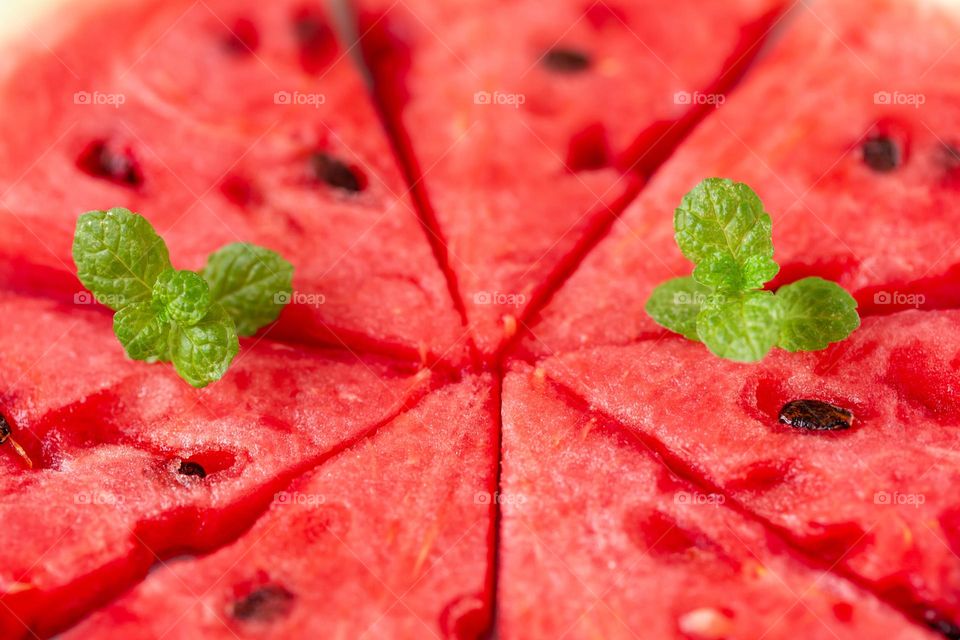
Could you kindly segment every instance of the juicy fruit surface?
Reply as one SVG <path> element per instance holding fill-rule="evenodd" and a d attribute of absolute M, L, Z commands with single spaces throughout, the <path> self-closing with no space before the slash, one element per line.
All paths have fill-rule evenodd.
<path fill-rule="evenodd" d="M 701 345 L 674 338 L 624 347 L 603 347 L 544 361 L 545 374 L 643 438 L 653 438 L 672 459 L 781 532 L 798 547 L 921 616 L 960 618 L 960 562 L 957 557 L 956 459 L 958 448 L 956 391 L 960 386 L 956 368 L 960 358 L 960 316 L 955 312 L 912 312 L 868 320 L 851 339 L 818 354 L 777 354 L 752 367 L 702 358 Z M 851 428 L 840 431 L 810 431 L 781 423 L 782 407 L 799 398 L 824 401 L 853 413 Z M 631 383 L 642 376 L 644 385 Z"/>
<path fill-rule="evenodd" d="M 0 154 L 0 252 L 6 265 L 0 278 L 17 289 L 54 293 L 68 299 L 77 292 L 69 250 L 77 214 L 95 207 L 123 206 L 146 216 L 171 246 L 171 258 L 179 268 L 200 269 L 209 253 L 230 242 L 251 241 L 278 251 L 295 265 L 294 297 L 274 332 L 301 340 L 378 350 L 398 356 L 458 361 L 464 353 L 461 324 L 412 208 L 407 191 L 360 76 L 333 35 L 331 19 L 319 5 L 245 2 L 144 2 L 122 4 L 105 22 L 94 17 L 50 51 L 43 50 L 7 77 L 0 90 L 8 117 L 0 127 L 4 144 Z M 110 56 L 87 44 L 101 39 L 111 42 Z M 44 105 L 36 105 L 35 95 L 45 95 Z"/>
<path fill-rule="evenodd" d="M 703 638 L 889 637 L 894 638 L 931 637 L 872 596 L 801 562 L 759 525 L 726 506 L 723 494 L 711 493 L 676 476 L 668 464 L 655 456 L 629 433 L 567 398 L 554 384 L 528 366 L 520 366 L 505 377 L 503 408 L 503 475 L 502 479 L 503 541 L 501 549 L 500 628 L 507 637 L 580 638 L 684 637 Z M 546 573 L 552 580 L 530 579 Z M 583 543 L 594 538 L 599 544 Z"/>
<path fill-rule="evenodd" d="M 413 174 L 422 173 L 421 208 L 436 226 L 435 234 L 457 286 L 479 351 L 490 357 L 515 331 L 530 309 L 549 293 L 545 283 L 568 268 L 638 188 L 637 181 L 650 172 L 685 129 L 711 107 L 700 103 L 702 95 L 714 101 L 750 53 L 781 4 L 770 0 L 726 2 L 624 3 L 554 2 L 547 12 L 539 1 L 404 2 L 365 0 L 358 3 L 363 15 L 361 44 L 373 73 L 375 87 L 391 122 L 407 140 L 405 159 Z M 676 46 L 676 25 L 683 25 L 684 47 Z"/>
<path fill-rule="evenodd" d="M 290 485 L 252 529 L 233 544 L 201 560 L 173 562 L 149 576 L 140 586 L 63 637 L 87 638 L 119 633 L 128 638 L 259 637 L 268 629 L 272 637 L 476 637 L 485 628 L 490 606 L 487 568 L 492 557 L 493 503 L 489 498 L 495 491 L 496 438 L 490 427 L 496 407 L 491 376 L 483 376 L 446 387 L 382 427 L 377 434 Z"/>
<path fill-rule="evenodd" d="M 783 37 L 720 108 L 710 115 L 683 144 L 561 291 L 527 338 L 527 350 L 540 355 L 591 344 L 622 344 L 661 333 L 642 308 L 654 287 L 670 277 L 689 275 L 691 267 L 674 244 L 672 212 L 684 194 L 706 176 L 721 176 L 751 185 L 773 217 L 774 257 L 782 267 L 774 288 L 814 274 L 837 282 L 856 296 L 862 314 L 888 313 L 919 306 L 927 309 L 953 307 L 957 295 L 956 276 L 960 245 L 956 245 L 958 168 L 956 156 L 960 59 L 950 50 L 960 31 L 960 19 L 955 9 L 935 2 L 902 3 L 874 0 L 853 3 L 829 2 L 817 8 L 801 6 Z"/>
<path fill-rule="evenodd" d="M 317 2 L 125 0 L 106 9 L 88 6 L 0 66 L 0 312 L 0 414 L 34 465 L 31 469 L 0 439 L 0 637 L 137 638 L 569 637 L 760 638 L 960 637 L 960 507 L 954 497 L 960 324 L 955 305 L 953 226 L 957 12 L 934 0 L 826 2 L 781 14 L 786 4 L 775 0 L 561 3 L 358 1 L 336 19 Z M 277 323 L 246 341 L 225 378 L 201 391 L 185 385 L 167 366 L 130 362 L 111 332 L 110 314 L 81 289 L 68 251 L 78 213 L 120 205 L 143 213 L 166 239 L 176 268 L 199 269 L 210 252 L 231 241 L 253 242 L 274 249 L 295 264 L 294 297 Z M 711 174 L 747 181 L 773 213 L 780 285 L 810 274 L 835 279 L 856 293 L 867 318 L 853 338 L 818 354 L 776 354 L 752 367 L 725 362 L 651 324 L 641 308 L 652 286 L 690 270 L 674 247 L 670 212 L 690 186 Z M 739 75 L 771 32 L 779 41 L 730 95 Z"/>

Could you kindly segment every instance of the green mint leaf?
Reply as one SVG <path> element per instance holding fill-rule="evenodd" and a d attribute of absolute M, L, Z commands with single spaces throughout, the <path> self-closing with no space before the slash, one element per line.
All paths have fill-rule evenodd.
<path fill-rule="evenodd" d="M 250 336 L 262 327 L 276 320 L 282 309 L 291 300 L 293 266 L 278 254 L 268 249 L 247 243 L 236 243 L 225 246 L 211 255 L 202 273 L 209 284 L 214 301 L 220 304 L 234 320 L 238 335 Z"/>
<path fill-rule="evenodd" d="M 815 351 L 825 349 L 831 342 L 842 341 L 861 325 L 856 302 L 850 294 L 836 283 L 816 277 L 808 277 L 780 288 L 776 293 L 783 311 L 783 317 L 778 346 L 788 351 Z"/>
<path fill-rule="evenodd" d="M 658 324 L 691 340 L 698 341 L 697 328 L 697 318 L 701 310 L 713 294 L 711 289 L 697 282 L 691 276 L 672 279 L 658 286 L 652 293 L 645 306 L 646 311 Z"/>
<path fill-rule="evenodd" d="M 153 302 L 138 302 L 129 305 L 115 313 L 113 321 L 114 331 L 130 359 L 152 362 L 167 360 L 170 326 Z"/>
<path fill-rule="evenodd" d="M 773 261 L 772 223 L 759 198 L 747 185 L 720 178 L 707 178 L 699 184 L 684 197 L 675 212 L 674 221 L 676 240 L 684 256 L 698 265 L 693 277 L 704 285 L 727 290 L 743 290 L 759 288 L 775 276 L 780 267 Z"/>
<path fill-rule="evenodd" d="M 213 304 L 208 313 L 201 321 L 191 326 L 172 325 L 169 338 L 169 354 L 179 376 L 195 387 L 202 387 L 221 378 L 238 352 L 239 344 L 234 322 L 223 307 L 218 304 Z"/>
<path fill-rule="evenodd" d="M 180 271 L 172 269 L 167 269 L 160 274 L 153 288 L 153 300 L 162 307 L 167 315 L 173 322 L 185 326 L 191 326 L 196 324 L 206 316 L 212 303 L 210 289 L 203 277 L 193 271 Z"/>
<path fill-rule="evenodd" d="M 707 306 L 699 315 L 697 321 L 697 335 L 712 353 L 726 359 L 743 362 L 753 362 L 761 360 L 777 342 L 780 335 L 782 312 L 779 298 L 769 291 L 748 291 Z"/>
<path fill-rule="evenodd" d="M 91 211 L 80 216 L 77 222 L 72 251 L 80 282 L 94 294 L 97 300 L 115 311 L 133 303 L 151 300 L 153 285 L 160 273 L 171 266 L 167 248 L 164 242 L 145 218 L 122 208 L 114 208 L 106 211 Z"/>

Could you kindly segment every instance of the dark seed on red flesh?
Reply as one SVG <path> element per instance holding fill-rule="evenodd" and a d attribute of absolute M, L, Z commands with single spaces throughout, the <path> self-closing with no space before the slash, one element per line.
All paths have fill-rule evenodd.
<path fill-rule="evenodd" d="M 88 145 L 80 155 L 77 161 L 77 166 L 86 173 L 94 177 L 104 179 L 123 186 L 138 187 L 143 183 L 143 177 L 136 160 L 130 151 L 118 151 L 114 149 L 104 140 L 97 140 Z"/>
<path fill-rule="evenodd" d="M 591 61 L 588 55 L 578 50 L 555 47 L 546 52 L 542 59 L 542 63 L 550 70 L 565 73 L 573 73 L 583 71 L 590 67 Z"/>
<path fill-rule="evenodd" d="M 801 429 L 819 431 L 848 429 L 852 425 L 853 415 L 849 410 L 819 400 L 801 399 L 788 402 L 780 410 L 779 419 L 781 423 Z"/>
<path fill-rule="evenodd" d="M 889 172 L 899 167 L 902 161 L 902 154 L 900 148 L 892 138 L 885 136 L 875 136 L 866 140 L 862 146 L 862 157 L 865 164 L 876 172 Z"/>
<path fill-rule="evenodd" d="M 231 608 L 231 614 L 235 619 L 243 621 L 271 621 L 287 615 L 292 607 L 294 595 L 283 586 L 269 584 L 258 588 L 251 592 L 246 596 L 234 602 Z"/>
<path fill-rule="evenodd" d="M 935 610 L 927 610 L 924 614 L 924 619 L 929 628 L 942 635 L 949 640 L 960 640 L 960 626 L 941 616 Z"/>
<path fill-rule="evenodd" d="M 335 188 L 354 193 L 362 191 L 365 187 L 365 180 L 358 171 L 325 152 L 318 152 L 311 155 L 310 160 L 310 171 L 314 179 Z"/>
<path fill-rule="evenodd" d="M 203 466 L 196 462 L 192 461 L 182 461 L 177 473 L 182 475 L 198 477 L 202 479 L 206 477 L 207 473 Z"/>
<path fill-rule="evenodd" d="M 4 416 L 0 415 L 0 445 L 5 444 L 11 435 L 12 430 L 7 420 Z"/>

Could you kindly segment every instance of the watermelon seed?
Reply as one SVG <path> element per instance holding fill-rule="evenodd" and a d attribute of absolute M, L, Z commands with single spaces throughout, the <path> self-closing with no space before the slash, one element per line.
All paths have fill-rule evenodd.
<path fill-rule="evenodd" d="M 287 615 L 291 609 L 294 596 L 290 591 L 279 585 L 267 584 L 252 591 L 247 595 L 233 603 L 231 610 L 231 614 L 235 619 L 243 621 L 271 621 Z"/>
<path fill-rule="evenodd" d="M 573 49 L 555 47 L 548 50 L 542 59 L 542 63 L 550 70 L 563 73 L 573 73 L 583 71 L 590 67 L 591 61 L 588 55 L 580 51 Z"/>
<path fill-rule="evenodd" d="M 779 415 L 779 422 L 796 428 L 816 431 L 837 430 L 848 429 L 852 425 L 853 415 L 849 410 L 822 401 L 809 399 L 801 399 L 788 402 L 781 409 Z"/>
<path fill-rule="evenodd" d="M 11 436 L 12 430 L 5 416 L 0 415 L 0 445 L 7 444 L 14 448 L 15 452 L 24 460 L 28 467 L 33 468 L 33 462 L 26 452 Z"/>
<path fill-rule="evenodd" d="M 77 166 L 87 174 L 97 178 L 105 179 L 117 184 L 137 188 L 143 183 L 143 177 L 136 160 L 129 150 L 119 153 L 112 149 L 105 140 L 98 140 L 89 144 L 80 155 L 77 161 Z"/>
<path fill-rule="evenodd" d="M 207 472 L 202 465 L 194 461 L 186 460 L 182 461 L 178 470 L 179 474 L 187 476 L 196 477 L 203 479 L 207 476 Z"/>
<path fill-rule="evenodd" d="M 238 18 L 230 29 L 224 43 L 228 52 L 239 55 L 245 55 L 253 53 L 259 47 L 259 34 L 255 25 L 252 21 L 246 18 Z"/>
<path fill-rule="evenodd" d="M 927 610 L 924 614 L 924 619 L 929 628 L 942 635 L 950 640 L 960 640 L 960 627 L 949 620 L 943 617 L 934 610 Z"/>
<path fill-rule="evenodd" d="M 312 6 L 308 6 L 299 10 L 294 17 L 293 22 L 294 35 L 298 44 L 300 63 L 306 73 L 315 73 L 323 69 L 324 65 L 336 55 L 337 46 L 334 33 L 321 12 Z"/>
<path fill-rule="evenodd" d="M 900 149 L 895 141 L 889 137 L 881 135 L 869 138 L 862 144 L 862 153 L 863 161 L 873 170 L 879 172 L 889 172 L 900 166 L 902 158 Z"/>
<path fill-rule="evenodd" d="M 354 193 L 363 191 L 366 185 L 366 181 L 363 175 L 353 168 L 325 152 L 315 152 L 310 157 L 310 172 L 314 179 L 335 188 Z"/>

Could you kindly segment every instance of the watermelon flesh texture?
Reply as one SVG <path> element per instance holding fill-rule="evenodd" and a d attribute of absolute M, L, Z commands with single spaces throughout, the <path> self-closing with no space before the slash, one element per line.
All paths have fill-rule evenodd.
<path fill-rule="evenodd" d="M 69 354 L 85 355 L 86 346 L 114 340 L 106 354 L 117 354 L 118 370 L 137 370 L 106 389 L 88 389 L 66 408 L 41 405 L 27 394 L 6 397 L 3 410 L 12 418 L 14 434 L 35 460 L 35 468 L 29 469 L 7 448 L 2 449 L 0 516 L 10 537 L 0 550 L 0 637 L 46 636 L 60 630 L 142 578 L 155 562 L 182 553 L 212 550 L 235 538 L 266 509 L 273 494 L 299 475 L 389 419 L 418 398 L 433 384 L 426 372 L 417 373 L 412 366 L 328 351 L 313 352 L 273 343 L 246 344 L 224 379 L 200 391 L 185 385 L 168 366 L 124 362 L 120 345 L 115 343 L 107 314 L 59 312 L 58 324 L 62 327 L 75 323 L 85 330 L 79 335 L 46 334 L 21 343 L 20 353 L 3 352 L 4 376 L 32 378 L 32 363 L 42 363 L 53 380 L 68 374 L 82 380 L 107 380 L 106 375 L 97 376 L 97 358 L 70 360 Z M 16 299 L 5 302 L 4 315 L 15 320 L 20 313 L 43 319 L 29 303 Z"/>
<path fill-rule="evenodd" d="M 960 35 L 960 17 L 955 8 L 927 1 L 918 7 L 880 0 L 859 0 L 798 8 L 783 37 L 715 113 L 711 114 L 682 145 L 594 252 L 555 297 L 525 341 L 524 352 L 541 355 L 601 344 L 622 344 L 662 333 L 643 308 L 654 286 L 672 277 L 689 275 L 693 266 L 681 256 L 673 239 L 673 211 L 685 193 L 706 176 L 721 176 L 749 184 L 760 196 L 773 219 L 775 258 L 782 266 L 774 287 L 814 274 L 837 281 L 857 297 L 861 314 L 883 314 L 919 306 L 926 309 L 955 307 L 959 292 L 956 284 L 960 250 L 954 230 L 960 222 L 958 164 L 951 149 L 959 138 L 960 60 L 949 50 Z M 889 170 L 871 168 L 864 155 L 891 140 L 901 161 Z M 872 153 L 871 161 L 881 167 L 885 154 Z"/>
<path fill-rule="evenodd" d="M 142 584 L 61 637 L 88 638 L 119 634 L 126 638 L 208 638 L 412 637 L 474 638 L 489 626 L 491 603 L 489 566 L 492 556 L 496 447 L 495 426 L 497 404 L 491 376 L 472 376 L 440 389 L 360 443 L 288 486 L 254 527 L 234 543 L 204 558 L 172 562 L 151 574 Z"/>
<path fill-rule="evenodd" d="M 13 289 L 42 292 L 70 299 L 78 289 L 69 252 L 77 216 L 86 209 L 124 206 L 145 215 L 165 238 L 177 268 L 201 268 L 210 252 L 229 242 L 254 242 L 279 251 L 295 265 L 295 298 L 271 333 L 276 338 L 343 346 L 412 359 L 457 362 L 466 356 L 466 338 L 441 270 L 437 267 L 368 94 L 353 64 L 333 39 L 309 48 L 310 62 L 303 60 L 303 21 L 321 33 L 332 29 L 326 15 L 310 4 L 223 2 L 141 2 L 81 21 L 49 52 L 25 59 L 3 84 L 0 94 L 8 116 L 1 130 L 5 143 L 0 153 L 0 253 L 5 259 L 0 279 Z M 255 50 L 238 52 L 229 43 L 247 22 L 258 35 Z M 77 91 L 93 100 L 120 95 L 123 105 L 74 104 Z M 86 44 L 100 39 L 112 42 L 109 57 Z M 48 95 L 49 110 L 34 105 L 36 95 Z"/>
<path fill-rule="evenodd" d="M 554 2 L 547 13 L 540 2 L 395 2 L 365 0 L 359 2 L 361 43 L 382 106 L 414 181 L 422 216 L 434 232 L 435 245 L 460 293 L 475 343 L 482 354 L 494 355 L 532 307 L 549 294 L 553 282 L 565 275 L 636 192 L 643 177 L 653 169 L 705 106 L 686 104 L 685 97 L 731 81 L 782 4 L 767 0 L 728 2 L 620 3 Z M 683 46 L 677 47 L 677 24 L 683 24 Z M 640 178 L 617 171 L 632 166 Z M 716 100 L 698 95 L 690 101 Z"/>
<path fill-rule="evenodd" d="M 960 537 L 957 501 L 953 489 L 957 482 L 957 364 L 960 360 L 960 314 L 952 311 L 922 313 L 914 311 L 868 320 L 850 339 L 823 352 L 804 354 L 776 352 L 758 365 L 750 366 L 710 358 L 702 345 L 676 338 L 622 347 L 601 347 L 545 360 L 545 374 L 623 424 L 645 442 L 788 537 L 800 549 L 868 588 L 919 620 L 960 629 L 960 563 L 956 554 Z M 779 415 L 785 403 L 803 398 L 824 401 L 851 411 L 854 417 L 850 430 L 813 432 L 780 424 Z"/>
<path fill-rule="evenodd" d="M 935 638 L 868 593 L 799 560 L 775 537 L 725 504 L 722 494 L 709 493 L 675 475 L 668 464 L 652 455 L 632 434 L 591 412 L 529 365 L 518 365 L 506 376 L 503 395 L 504 455 L 501 500 L 503 536 L 499 598 L 499 630 L 504 638 L 771 638 Z"/>

